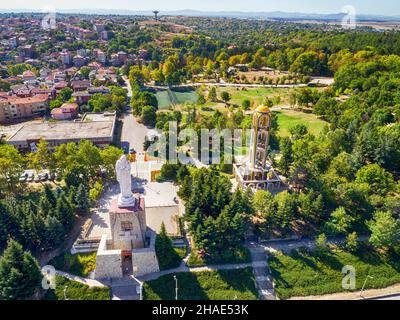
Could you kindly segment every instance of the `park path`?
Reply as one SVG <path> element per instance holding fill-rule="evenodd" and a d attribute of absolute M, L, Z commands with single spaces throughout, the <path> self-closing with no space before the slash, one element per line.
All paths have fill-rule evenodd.
<path fill-rule="evenodd" d="M 188 267 L 182 264 L 177 268 L 160 271 L 161 272 L 152 273 L 136 277 L 141 281 L 149 281 L 157 279 L 162 276 L 170 274 L 188 272 L 199 272 L 217 270 L 226 270 L 241 269 L 249 267 L 252 267 L 252 263 L 239 263 L 235 264 L 225 264 L 207 265 L 199 267 Z"/>
<path fill-rule="evenodd" d="M 86 285 L 90 287 L 105 287 L 106 285 L 99 281 L 92 279 L 82 277 L 65 272 L 58 270 L 56 270 L 56 275 L 58 275 L 66 278 L 70 280 L 78 282 Z"/>
<path fill-rule="evenodd" d="M 258 245 L 268 252 L 273 252 L 280 251 L 284 253 L 289 253 L 293 250 L 300 249 L 298 248 L 304 247 L 310 249 L 314 249 L 316 246 L 316 241 L 313 239 L 301 239 L 303 240 L 295 239 L 291 240 L 281 240 L 259 241 Z M 327 244 L 332 244 L 339 245 L 344 243 L 347 237 L 329 237 L 327 240 Z M 358 237 L 358 241 L 363 242 L 368 240 L 370 238 L 366 235 L 362 235 Z"/>
<path fill-rule="evenodd" d="M 259 243 L 253 242 L 245 244 L 251 253 L 252 261 L 253 274 L 255 278 L 256 284 L 257 289 L 261 300 L 276 300 L 273 282 L 268 262 L 266 251 Z"/>

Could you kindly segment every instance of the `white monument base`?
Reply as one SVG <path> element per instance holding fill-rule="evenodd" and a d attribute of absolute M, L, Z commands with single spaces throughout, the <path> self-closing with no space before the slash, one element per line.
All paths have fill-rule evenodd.
<path fill-rule="evenodd" d="M 118 197 L 118 207 L 120 208 L 124 208 L 135 207 L 136 203 L 136 198 L 135 198 L 132 193 L 130 196 L 123 196 L 121 193 Z"/>

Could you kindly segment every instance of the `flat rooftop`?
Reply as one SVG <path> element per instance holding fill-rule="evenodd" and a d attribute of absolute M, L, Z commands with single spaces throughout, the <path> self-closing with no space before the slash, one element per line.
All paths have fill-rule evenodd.
<path fill-rule="evenodd" d="M 116 117 L 116 113 L 114 112 L 97 113 L 93 113 L 89 112 L 91 113 L 85 113 L 85 114 L 82 120 L 84 122 L 96 122 L 113 121 Z"/>
<path fill-rule="evenodd" d="M 113 136 L 114 126 L 114 121 L 91 121 L 87 122 L 57 122 L 35 123 L 25 124 L 10 137 L 7 142 L 11 143 L 20 141 L 39 140 L 41 139 L 50 141 L 59 140 L 89 139 L 100 138 L 108 138 Z M 113 120 L 115 118 L 109 117 Z"/>

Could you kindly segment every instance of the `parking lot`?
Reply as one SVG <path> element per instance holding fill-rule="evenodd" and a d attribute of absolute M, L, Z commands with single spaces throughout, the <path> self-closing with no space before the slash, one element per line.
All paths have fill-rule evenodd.
<path fill-rule="evenodd" d="M 36 172 L 38 171 L 32 169 L 28 169 L 23 172 L 20 176 L 19 181 L 23 183 L 29 183 L 34 184 L 44 182 L 48 182 L 61 181 L 61 180 L 58 174 L 51 173 L 47 170 L 44 170 L 40 172 Z"/>

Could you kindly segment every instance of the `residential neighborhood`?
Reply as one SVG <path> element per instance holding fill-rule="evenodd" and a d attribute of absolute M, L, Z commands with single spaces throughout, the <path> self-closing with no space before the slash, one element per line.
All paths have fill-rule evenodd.
<path fill-rule="evenodd" d="M 39 10 L 26 3 L 26 10 L 10 5 L 0 10 L 0 300 L 98 300 L 163 301 L 213 300 L 214 311 L 203 315 L 223 314 L 216 301 L 234 301 L 238 306 L 261 307 L 278 304 L 276 300 L 400 300 L 400 52 L 400 17 L 364 2 L 333 15 L 325 10 L 339 11 L 331 4 L 320 4 L 323 13 L 294 13 L 303 11 L 294 1 L 275 3 L 277 12 L 267 12 L 250 0 L 249 7 L 221 1 L 222 11 L 183 10 L 182 1 L 174 12 L 149 3 L 144 11 L 134 7 L 118 9 L 78 9 L 67 3 L 64 8 Z M 175 309 L 163 309 L 163 302 L 153 309 L 153 314 L 169 314 Z M 310 12 L 311 0 L 302 0 Z M 358 7 L 368 13 L 358 15 Z"/>

